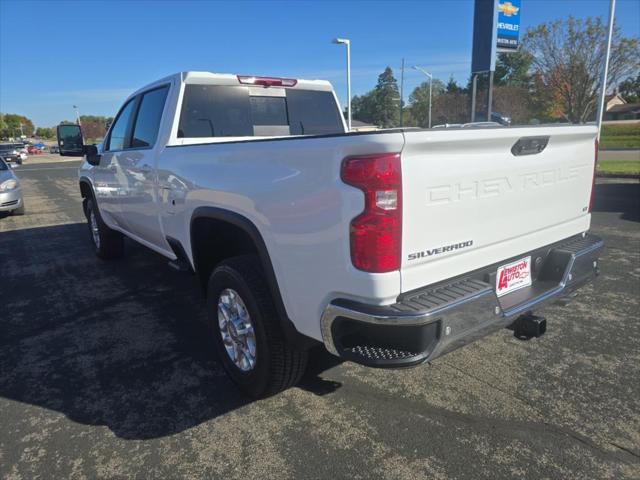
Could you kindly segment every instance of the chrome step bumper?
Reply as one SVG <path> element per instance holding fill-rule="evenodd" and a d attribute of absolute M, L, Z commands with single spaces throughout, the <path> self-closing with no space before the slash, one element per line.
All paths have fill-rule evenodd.
<path fill-rule="evenodd" d="M 588 234 L 569 238 L 562 242 L 524 253 L 513 259 L 508 259 L 454 279 L 401 295 L 395 304 L 384 306 L 369 305 L 344 299 L 336 299 L 327 306 L 321 318 L 322 335 L 325 346 L 331 353 L 365 365 L 377 367 L 399 367 L 415 365 L 435 358 L 512 324 L 518 317 L 542 306 L 550 301 L 563 298 L 598 275 L 598 257 L 604 245 L 600 238 Z M 498 298 L 494 288 L 497 267 L 526 256 L 532 257 L 532 285 Z"/>

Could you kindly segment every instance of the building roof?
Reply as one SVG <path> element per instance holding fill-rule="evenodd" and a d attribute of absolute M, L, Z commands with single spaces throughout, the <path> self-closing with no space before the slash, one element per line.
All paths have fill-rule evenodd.
<path fill-rule="evenodd" d="M 619 94 L 617 93 L 613 93 L 615 94 L 611 94 L 605 95 L 605 102 L 607 103 L 617 97 L 617 99 L 623 103 L 627 103 L 625 99 Z"/>
<path fill-rule="evenodd" d="M 606 113 L 623 113 L 640 111 L 640 103 L 626 103 L 612 106 Z"/>

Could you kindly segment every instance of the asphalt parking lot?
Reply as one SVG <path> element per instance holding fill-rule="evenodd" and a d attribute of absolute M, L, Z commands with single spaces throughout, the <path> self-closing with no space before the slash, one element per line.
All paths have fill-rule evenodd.
<path fill-rule="evenodd" d="M 125 260 L 107 263 L 94 258 L 84 222 L 76 178 L 77 162 L 56 163 L 55 158 L 17 169 L 26 195 L 26 216 L 0 219 L 0 479 L 60 478 L 203 477 L 246 478 L 382 478 L 405 479 L 464 478 L 604 478 L 609 479 L 640 478 L 640 240 L 639 182 L 610 179 L 598 185 L 593 231 L 607 240 L 600 279 L 568 306 L 547 307 L 548 333 L 541 338 L 523 342 L 506 330 L 418 368 L 406 370 L 376 370 L 339 362 L 320 349 L 312 354 L 310 370 L 300 386 L 269 399 L 251 402 L 238 393 L 212 355 L 207 333 L 196 321 L 205 310 L 194 276 L 172 272 L 161 257 L 128 241 Z"/>

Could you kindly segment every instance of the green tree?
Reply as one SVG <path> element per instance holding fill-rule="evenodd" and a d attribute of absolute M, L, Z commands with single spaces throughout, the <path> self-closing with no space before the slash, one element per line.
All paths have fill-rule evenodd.
<path fill-rule="evenodd" d="M 415 113 L 412 109 L 410 105 L 403 107 L 403 127 L 419 127 L 419 122 L 415 117 Z"/>
<path fill-rule="evenodd" d="M 458 85 L 456 81 L 453 76 L 451 74 L 445 88 L 447 94 L 448 93 L 462 93 L 464 89 Z"/>
<path fill-rule="evenodd" d="M 41 138 L 51 139 L 56 138 L 56 129 L 54 128 L 42 127 L 38 127 L 35 131 L 35 136 Z"/>
<path fill-rule="evenodd" d="M 399 125 L 399 92 L 397 82 L 390 67 L 387 67 L 378 77 L 378 83 L 374 89 L 360 96 L 354 96 L 352 100 L 352 118 L 384 128 L 391 128 Z"/>
<path fill-rule="evenodd" d="M 533 61 L 533 56 L 528 52 L 524 50 L 508 53 L 501 53 L 498 55 L 494 77 L 494 85 L 501 86 L 506 86 L 527 88 L 531 88 L 533 79 L 531 72 L 531 68 Z"/>
<path fill-rule="evenodd" d="M 353 118 L 366 123 L 374 124 L 374 116 L 376 105 L 374 89 L 360 96 L 354 96 L 351 105 Z"/>
<path fill-rule="evenodd" d="M 383 73 L 378 76 L 378 82 L 374 90 L 374 97 L 375 103 L 373 111 L 373 123 L 383 128 L 390 128 L 399 125 L 399 92 L 397 82 L 390 67 L 386 67 Z"/>
<path fill-rule="evenodd" d="M 607 27 L 600 18 L 577 19 L 573 17 L 543 24 L 528 30 L 523 39 L 522 49 L 531 55 L 533 72 L 536 76 L 537 94 L 545 97 L 556 106 L 549 110 L 573 123 L 583 123 L 594 118 L 598 95 L 602 88 L 601 81 L 605 58 L 604 46 L 607 36 Z M 640 52 L 637 38 L 623 38 L 617 25 L 614 29 L 608 76 L 609 83 L 614 86 L 622 78 L 638 71 L 640 67 Z"/>
<path fill-rule="evenodd" d="M 496 60 L 494 75 L 494 86 L 511 86 L 528 88 L 532 86 L 533 80 L 533 76 L 531 71 L 533 60 L 533 56 L 527 50 L 521 49 L 515 52 L 504 53 L 499 53 Z M 489 76 L 487 73 L 477 74 L 477 92 L 488 90 L 489 80 Z M 472 89 L 472 76 L 470 76 L 467 85 L 466 90 L 470 93 Z M 458 92 L 449 92 L 453 94 Z"/>
<path fill-rule="evenodd" d="M 429 82 L 427 81 L 417 86 L 409 96 L 409 102 L 411 106 L 411 113 L 418 126 L 425 128 L 428 127 L 429 97 Z M 436 97 L 446 92 L 446 89 L 444 83 L 438 79 L 434 79 L 432 87 L 432 109 Z"/>
<path fill-rule="evenodd" d="M 4 126 L 0 131 L 0 137 L 7 138 L 14 137 L 12 138 L 20 137 L 21 134 L 28 136 L 32 136 L 34 131 L 34 126 L 32 121 L 23 115 L 13 114 L 2 114 Z"/>
<path fill-rule="evenodd" d="M 640 73 L 635 78 L 631 77 L 620 83 L 618 87 L 619 94 L 629 103 L 635 103 L 640 102 Z"/>

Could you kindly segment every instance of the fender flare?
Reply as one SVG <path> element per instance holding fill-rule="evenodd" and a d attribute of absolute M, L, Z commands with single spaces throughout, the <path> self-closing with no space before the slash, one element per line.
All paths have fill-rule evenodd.
<path fill-rule="evenodd" d="M 245 216 L 229 210 L 210 206 L 202 206 L 196 208 L 192 214 L 190 222 L 190 230 L 191 254 L 197 274 L 197 267 L 193 250 L 194 220 L 201 218 L 208 218 L 229 223 L 243 230 L 251 239 L 256 247 L 269 289 L 272 296 L 285 338 L 292 344 L 301 349 L 307 349 L 318 344 L 316 340 L 300 333 L 293 322 L 288 316 L 283 300 L 270 256 L 263 238 L 255 224 Z"/>
<path fill-rule="evenodd" d="M 93 184 L 91 180 L 87 177 L 85 176 L 81 176 L 79 179 L 79 186 L 81 186 L 85 183 L 90 190 L 93 195 L 94 193 Z"/>
<path fill-rule="evenodd" d="M 81 193 L 82 195 L 82 186 L 85 185 L 88 189 L 95 203 L 95 197 L 96 199 L 95 193 L 92 182 L 89 178 L 85 176 L 81 176 L 79 179 L 79 185 Z M 83 201 L 82 205 L 83 211 L 86 217 L 86 201 Z"/>

